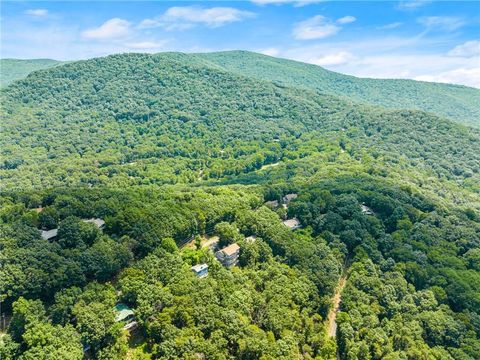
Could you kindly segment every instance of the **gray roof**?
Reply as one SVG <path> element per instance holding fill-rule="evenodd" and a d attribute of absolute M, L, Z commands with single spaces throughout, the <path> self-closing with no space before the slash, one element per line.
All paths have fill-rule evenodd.
<path fill-rule="evenodd" d="M 292 200 L 296 199 L 299 196 L 295 193 L 289 193 L 284 196 L 282 200 L 283 200 L 283 202 L 287 204 Z"/>
<path fill-rule="evenodd" d="M 51 230 L 46 230 L 48 231 L 42 230 L 41 233 L 41 237 L 45 240 L 49 240 L 57 236 L 58 234 L 58 229 L 53 229 Z"/>
<path fill-rule="evenodd" d="M 293 219 L 290 219 L 283 221 L 283 224 L 289 228 L 294 230 L 301 227 L 300 221 L 296 218 L 291 218 Z"/>
<path fill-rule="evenodd" d="M 203 270 L 208 269 L 208 265 L 204 263 L 202 264 L 198 264 L 191 267 L 191 271 L 192 270 L 195 272 L 199 272 Z"/>
<path fill-rule="evenodd" d="M 85 219 L 82 221 L 89 223 L 91 223 L 95 225 L 99 228 L 101 228 L 105 225 L 105 221 L 103 219 L 97 218 L 93 218 L 89 219 Z"/>

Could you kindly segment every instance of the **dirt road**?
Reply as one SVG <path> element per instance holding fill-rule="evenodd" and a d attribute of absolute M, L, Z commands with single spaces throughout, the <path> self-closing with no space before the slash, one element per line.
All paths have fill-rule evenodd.
<path fill-rule="evenodd" d="M 328 317 L 328 327 L 327 332 L 329 337 L 336 337 L 336 332 L 337 327 L 336 318 L 337 314 L 340 308 L 341 300 L 341 294 L 346 283 L 347 276 L 346 271 L 342 276 L 339 281 L 334 295 L 332 299 L 333 305 L 329 312 Z"/>

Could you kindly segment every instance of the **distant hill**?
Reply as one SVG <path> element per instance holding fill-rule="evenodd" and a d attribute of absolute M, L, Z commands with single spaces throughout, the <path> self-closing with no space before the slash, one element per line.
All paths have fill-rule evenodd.
<path fill-rule="evenodd" d="M 17 80 L 27 77 L 30 73 L 34 71 L 48 68 L 62 64 L 62 62 L 50 59 L 31 59 L 27 60 L 11 59 L 0 59 L 0 87 L 4 87 Z"/>
<path fill-rule="evenodd" d="M 298 87 L 345 98 L 352 101 L 381 106 L 392 109 L 405 109 L 422 110 L 471 126 L 480 127 L 480 90 L 466 86 L 399 79 L 380 79 L 360 78 L 330 71 L 318 66 L 290 60 L 272 57 L 248 51 L 229 51 L 194 54 L 205 66 L 214 67 L 245 76 L 273 82 L 278 86 Z M 65 62 L 47 59 L 20 60 L 12 59 L 0 59 L 1 70 L 1 87 L 5 86 L 16 80 L 22 79 L 34 71 L 64 64 Z M 189 54 L 189 61 L 193 61 L 193 53 Z"/>
<path fill-rule="evenodd" d="M 373 104 L 395 109 L 415 109 L 430 112 L 442 117 L 446 117 L 461 123 L 480 127 L 480 90 L 464 86 L 408 80 L 375 79 L 359 78 L 330 71 L 318 66 L 290 60 L 276 58 L 251 52 L 241 51 L 230 51 L 213 53 L 197 54 L 201 58 L 206 59 L 230 71 L 247 76 L 270 81 L 287 86 L 301 87 L 325 93 L 335 94 L 356 101 Z"/>
<path fill-rule="evenodd" d="M 480 167 L 479 135 L 477 130 L 467 128 L 425 112 L 408 110 L 390 110 L 365 104 L 359 104 L 329 94 L 298 87 L 290 87 L 227 71 L 200 56 L 177 53 L 152 54 L 124 54 L 71 63 L 43 71 L 38 71 L 2 90 L 2 101 L 4 109 L 3 132 L 9 136 L 0 137 L 1 155 L 5 157 L 3 179 L 5 186 L 20 186 L 18 170 L 24 171 L 22 179 L 27 187 L 40 181 L 46 184 L 66 181 L 63 175 L 66 167 L 72 167 L 82 175 L 67 172 L 73 181 L 94 182 L 110 167 L 120 167 L 111 170 L 111 175 L 125 174 L 152 179 L 146 167 L 135 165 L 142 171 L 133 173 L 121 165 L 141 160 L 155 163 L 157 183 L 179 181 L 179 173 L 184 172 L 183 181 L 194 181 L 201 169 L 204 178 L 216 178 L 255 170 L 278 159 L 283 151 L 280 145 L 294 149 L 299 138 L 306 135 L 325 138 L 328 132 L 334 132 L 336 137 L 343 137 L 342 143 L 357 151 L 366 150 L 393 162 L 405 155 L 410 166 L 427 168 L 449 178 L 477 177 Z"/>

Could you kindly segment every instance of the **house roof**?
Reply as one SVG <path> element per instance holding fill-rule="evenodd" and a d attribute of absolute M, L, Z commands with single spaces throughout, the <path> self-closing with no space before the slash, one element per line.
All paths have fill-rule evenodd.
<path fill-rule="evenodd" d="M 221 250 L 220 251 L 229 256 L 230 256 L 236 253 L 240 248 L 238 244 L 237 243 L 233 243 L 226 247 Z"/>
<path fill-rule="evenodd" d="M 208 269 L 208 265 L 204 263 L 202 264 L 198 264 L 191 267 L 191 271 L 192 270 L 196 272 L 199 272 L 204 270 L 207 269 Z"/>
<path fill-rule="evenodd" d="M 365 214 L 369 215 L 373 215 L 374 214 L 373 210 L 364 204 L 361 204 L 360 207 L 361 207 L 361 211 Z"/>
<path fill-rule="evenodd" d="M 283 200 L 285 203 L 289 203 L 292 200 L 296 199 L 299 196 L 295 193 L 288 193 L 290 194 L 286 194 L 283 198 Z"/>
<path fill-rule="evenodd" d="M 116 316 L 115 321 L 121 321 L 125 319 L 129 316 L 134 314 L 133 310 L 126 305 L 127 304 L 120 303 L 115 306 Z"/>
<path fill-rule="evenodd" d="M 54 229 L 50 230 L 46 230 L 48 231 L 42 230 L 41 232 L 41 236 L 44 240 L 48 240 L 53 238 L 57 236 L 58 234 L 58 229 Z"/>
<path fill-rule="evenodd" d="M 300 222 L 297 218 L 293 218 L 291 219 L 290 219 L 283 221 L 283 224 L 288 227 L 292 229 L 296 229 L 296 228 L 300 227 Z"/>
<path fill-rule="evenodd" d="M 278 207 L 279 203 L 277 200 L 274 200 L 270 201 L 266 201 L 265 204 L 267 206 L 274 207 Z"/>
<path fill-rule="evenodd" d="M 105 225 L 105 221 L 103 219 L 97 218 L 93 218 L 89 219 L 85 219 L 83 220 L 84 222 L 91 223 L 95 225 L 99 228 L 103 227 Z"/>

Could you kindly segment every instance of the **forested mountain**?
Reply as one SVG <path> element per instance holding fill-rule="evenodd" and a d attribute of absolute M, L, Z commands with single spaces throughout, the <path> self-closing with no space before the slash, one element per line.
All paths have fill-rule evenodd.
<path fill-rule="evenodd" d="M 318 66 L 284 59 L 280 59 L 250 52 L 240 51 L 223 52 L 200 54 L 197 55 L 215 63 L 230 71 L 247 76 L 270 81 L 288 86 L 300 87 L 344 97 L 355 101 L 397 109 L 415 109 L 430 112 L 442 117 L 446 117 L 464 124 L 480 127 L 480 110 L 478 104 L 480 100 L 480 90 L 458 85 L 425 82 L 409 80 L 377 79 L 359 78 L 330 71 Z"/>
<path fill-rule="evenodd" d="M 48 59 L 31 59 L 27 60 L 11 59 L 0 59 L 0 87 L 4 87 L 17 80 L 25 78 L 29 74 L 34 71 L 38 70 L 45 69 L 61 64 L 62 62 L 54 60 Z"/>
<path fill-rule="evenodd" d="M 403 103 L 393 109 L 361 101 L 362 93 L 356 98 L 314 88 L 291 63 L 243 52 L 218 54 L 126 54 L 70 63 L 32 73 L 1 90 L 0 177 L 0 294 L 7 327 L 0 322 L 0 358 L 10 359 L 280 359 L 478 359 L 480 345 L 480 131 L 429 112 L 412 109 Z M 238 266 L 224 268 L 212 252 L 234 243 L 239 244 Z M 329 324 L 333 296 L 342 282 L 340 310 Z M 270 79 L 268 61 L 279 62 L 284 78 Z M 120 321 L 117 307 L 134 311 L 135 323 Z M 192 265 L 208 264 L 208 277 L 194 276 Z M 458 89 L 463 102 L 471 88 L 444 86 L 442 92 Z M 432 92 L 424 90 L 421 100 L 432 105 Z M 450 113 L 461 116 L 452 104 Z"/>

